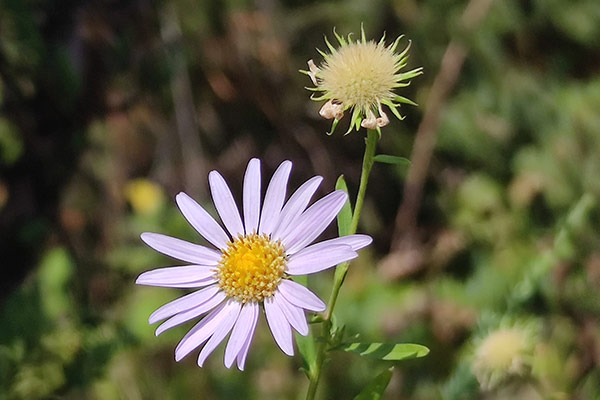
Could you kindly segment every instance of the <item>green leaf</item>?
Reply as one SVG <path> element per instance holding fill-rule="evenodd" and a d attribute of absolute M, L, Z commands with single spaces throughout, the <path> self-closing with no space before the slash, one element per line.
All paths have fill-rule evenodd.
<path fill-rule="evenodd" d="M 337 217 L 338 223 L 338 230 L 340 236 L 345 236 L 350 234 L 350 230 L 352 219 L 352 207 L 349 199 L 344 205 Z M 343 175 L 340 175 L 336 182 L 336 190 L 343 190 L 348 195 L 348 188 Z"/>
<path fill-rule="evenodd" d="M 374 161 L 377 162 L 389 164 L 402 165 L 408 165 L 412 162 L 409 159 L 402 157 L 390 155 L 380 154 L 374 157 Z"/>
<path fill-rule="evenodd" d="M 303 336 L 298 334 L 295 335 L 296 342 L 298 349 L 303 361 L 303 368 L 308 377 L 310 373 L 313 373 L 316 366 L 316 351 L 314 337 L 311 331 L 307 336 Z M 303 286 L 307 286 L 308 280 L 308 276 L 295 276 L 294 281 L 303 285 Z"/>
<path fill-rule="evenodd" d="M 347 352 L 352 352 L 364 356 L 385 360 L 392 360 L 396 361 L 424 357 L 429 353 L 429 349 L 424 346 L 416 344 L 397 344 L 375 343 L 349 343 L 341 346 L 340 350 Z"/>
<path fill-rule="evenodd" d="M 411 100 L 405 97 L 401 96 L 396 96 L 395 99 L 395 101 L 402 103 L 409 104 L 409 105 L 418 106 L 418 104 Z"/>
<path fill-rule="evenodd" d="M 350 234 L 350 229 L 351 229 L 353 213 L 349 198 L 337 216 L 338 226 L 338 231 L 340 236 L 345 236 Z M 345 262 L 338 265 L 335 271 L 334 282 L 341 284 L 344 279 L 349 266 L 349 262 Z M 336 182 L 336 190 L 342 190 L 348 195 L 348 189 L 343 175 L 340 176 Z"/>
<path fill-rule="evenodd" d="M 362 391 L 353 400 L 378 400 L 382 398 L 383 394 L 389 383 L 393 372 L 393 366 L 392 368 L 387 369 L 374 378 L 368 385 L 364 387 Z"/>
<path fill-rule="evenodd" d="M 306 336 L 302 336 L 296 332 L 295 337 L 296 343 L 303 362 L 303 368 L 308 377 L 309 375 L 314 373 L 314 369 L 316 368 L 316 351 L 315 344 L 312 333 Z"/>
<path fill-rule="evenodd" d="M 332 123 L 332 128 L 331 126 L 330 132 L 326 132 L 326 134 L 330 136 L 331 135 L 333 134 L 340 120 L 336 118 L 335 118 Z"/>
<path fill-rule="evenodd" d="M 359 108 L 355 107 L 353 110 L 350 120 L 350 124 L 348 129 L 344 135 L 345 136 L 349 134 L 351 132 L 355 125 L 359 126 L 360 128 L 361 114 Z M 358 131 L 359 128 L 355 129 Z"/>

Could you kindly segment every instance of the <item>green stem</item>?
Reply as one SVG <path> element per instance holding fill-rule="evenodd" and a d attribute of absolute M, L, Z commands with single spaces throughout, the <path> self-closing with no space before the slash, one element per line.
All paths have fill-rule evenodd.
<path fill-rule="evenodd" d="M 331 335 L 331 319 L 337 300 L 338 295 L 348 269 L 348 262 L 338 265 L 336 272 L 333 286 L 326 311 L 323 317 L 322 328 L 322 340 L 317 343 L 316 354 L 316 361 L 308 374 L 310 382 L 306 397 L 306 400 L 314 400 L 320 379 L 324 360 Z M 361 177 L 351 224 L 350 228 L 349 235 L 356 233 L 367 187 L 367 184 L 374 161 L 376 146 L 380 136 L 376 130 L 368 130 L 365 150 L 362 167 Z"/>
<path fill-rule="evenodd" d="M 363 163 L 359 188 L 349 234 L 353 234 L 356 233 L 367 187 L 369 177 L 374 161 L 376 146 L 380 136 L 376 130 L 368 130 L 366 144 L 365 153 L 363 159 Z"/>

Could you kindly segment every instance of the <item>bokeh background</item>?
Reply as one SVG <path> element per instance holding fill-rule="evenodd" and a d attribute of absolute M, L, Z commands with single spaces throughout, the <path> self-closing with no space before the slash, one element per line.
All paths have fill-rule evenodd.
<path fill-rule="evenodd" d="M 402 32 L 413 42 L 409 67 L 423 66 L 425 73 L 401 94 L 417 101 L 421 107 L 403 107 L 404 122 L 394 120 L 383 132 L 379 151 L 413 159 L 410 166 L 375 165 L 359 230 L 374 236 L 374 244 L 352 265 L 338 304 L 338 319 L 366 341 L 416 342 L 432 349 L 426 358 L 398 363 L 385 399 L 593 399 L 600 395 L 600 4 L 597 0 L 370 0 L 307 1 L 281 0 L 102 0 L 0 0 L 0 399 L 294 399 L 303 398 L 307 386 L 299 357 L 288 358 L 277 349 L 262 320 L 244 374 L 222 366 L 222 348 L 199 370 L 193 356 L 178 365 L 173 358 L 174 347 L 191 323 L 156 338 L 146 319 L 153 310 L 182 292 L 133 285 L 139 272 L 174 262 L 142 245 L 138 234 L 149 230 L 199 240 L 174 206 L 173 196 L 182 189 L 211 209 L 206 178 L 209 170 L 219 169 L 239 197 L 244 167 L 251 157 L 261 157 L 265 178 L 286 158 L 294 162 L 290 188 L 319 173 L 325 178 L 320 195 L 332 190 L 338 175 L 345 174 L 352 195 L 357 189 L 365 133 L 327 135 L 329 123 L 318 117 L 319 104 L 309 101 L 309 78 L 298 73 L 310 58 L 321 59 L 314 47 L 324 48 L 323 34 L 358 32 L 362 22 L 369 37 L 378 40 L 385 30 L 390 41 Z M 335 352 L 320 387 L 322 399 L 351 399 L 378 372 L 391 365 Z M 310 286 L 324 298 L 330 290 L 331 272 L 311 277 Z"/>

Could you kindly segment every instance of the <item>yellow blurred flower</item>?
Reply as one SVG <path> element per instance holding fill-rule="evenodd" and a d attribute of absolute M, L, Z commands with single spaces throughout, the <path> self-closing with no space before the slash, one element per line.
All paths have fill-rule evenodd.
<path fill-rule="evenodd" d="M 146 215 L 154 213 L 161 207 L 165 200 L 164 192 L 160 186 L 144 178 L 138 178 L 128 182 L 125 187 L 125 196 L 131 205 L 135 213 Z"/>

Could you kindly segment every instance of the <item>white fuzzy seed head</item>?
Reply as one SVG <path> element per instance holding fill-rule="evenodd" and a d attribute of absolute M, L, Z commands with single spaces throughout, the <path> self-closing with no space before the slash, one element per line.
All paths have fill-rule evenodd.
<path fill-rule="evenodd" d="M 360 127 L 378 130 L 389 123 L 389 119 L 382 108 L 382 104 L 388 107 L 397 118 L 403 119 L 397 109 L 401 103 L 417 105 L 410 100 L 395 93 L 396 88 L 407 87 L 410 79 L 423 73 L 421 67 L 403 73 L 399 72 L 407 65 L 410 42 L 401 53 L 394 52 L 402 36 L 392 44 L 386 47 L 383 37 L 378 43 L 366 40 L 364 32 L 361 27 L 361 40 L 353 41 L 350 35 L 346 39 L 334 33 L 341 47 L 335 49 L 325 37 L 330 54 L 319 51 L 324 56 L 324 61 L 319 67 L 310 59 L 308 63 L 309 71 L 301 71 L 309 76 L 316 87 L 308 89 L 321 94 L 310 98 L 316 101 L 326 101 L 320 111 L 322 117 L 333 120 L 332 133 L 345 110 L 353 110 L 347 135 L 354 127 L 357 131 Z"/>
<path fill-rule="evenodd" d="M 353 43 L 341 48 L 325 62 L 319 76 L 320 88 L 342 104 L 350 104 L 361 109 L 364 114 L 382 101 L 391 100 L 395 97 L 393 90 L 395 82 L 395 58 L 393 53 L 385 46 L 370 41 L 366 43 Z"/>
<path fill-rule="evenodd" d="M 507 327 L 491 332 L 484 338 L 480 341 L 475 352 L 472 367 L 474 373 L 484 390 L 489 390 L 495 387 L 505 379 L 511 376 L 522 376 L 530 369 L 534 348 L 534 342 L 531 336 L 536 336 L 533 329 L 528 329 L 525 327 Z"/>

